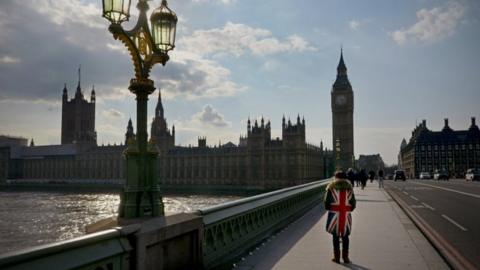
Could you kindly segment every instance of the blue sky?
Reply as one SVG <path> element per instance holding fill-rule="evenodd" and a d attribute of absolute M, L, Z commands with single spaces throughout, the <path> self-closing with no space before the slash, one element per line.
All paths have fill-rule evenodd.
<path fill-rule="evenodd" d="M 449 117 L 452 129 L 466 129 L 472 116 L 479 118 L 480 82 L 480 2 L 473 0 L 350 1 L 344 0 L 265 1 L 237 0 L 170 0 L 169 5 L 179 16 L 176 48 L 166 66 L 153 68 L 152 75 L 157 87 L 161 88 L 168 125 L 176 124 L 177 143 L 184 145 L 195 144 L 198 136 L 207 136 L 207 144 L 231 141 L 237 144 L 239 135 L 246 133 L 246 119 L 264 116 L 272 121 L 272 137 L 280 136 L 282 114 L 293 119 L 299 114 L 306 119 L 308 141 L 317 145 L 322 141 L 331 149 L 331 123 L 330 90 L 335 77 L 341 45 L 355 95 L 355 155 L 380 153 L 387 163 L 395 163 L 401 138 L 408 138 L 416 122 L 427 118 L 427 125 L 435 131 L 442 127 L 444 118 Z M 88 97 L 93 84 L 97 94 L 96 126 L 99 144 L 122 143 L 129 116 L 135 121 L 135 98 L 126 88 L 134 72 L 129 57 L 121 44 L 113 39 L 107 30 L 108 22 L 101 17 L 101 1 L 34 0 L 28 1 L 2 0 L 0 4 L 0 133 L 31 138 L 38 144 L 56 144 L 60 143 L 61 93 L 65 82 L 72 97 L 76 86 L 78 65 L 82 64 L 82 88 Z M 149 101 L 149 119 L 153 117 L 157 91 Z M 159 1 L 149 1 L 152 8 L 159 6 Z"/>

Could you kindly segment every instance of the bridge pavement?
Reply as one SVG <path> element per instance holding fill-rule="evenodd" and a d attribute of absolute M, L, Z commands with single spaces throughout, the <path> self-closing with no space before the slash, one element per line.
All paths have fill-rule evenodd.
<path fill-rule="evenodd" d="M 337 264 L 330 261 L 333 254 L 331 236 L 325 230 L 326 216 L 322 205 L 317 206 L 308 212 L 302 217 L 285 229 L 269 239 L 236 264 L 234 269 L 246 270 L 251 269 L 307 270 L 320 269 L 450 269 L 421 233 L 384 190 L 378 189 L 376 183 L 369 183 L 365 190 L 356 187 L 357 208 L 353 213 L 353 229 L 350 239 L 350 254 L 351 264 Z"/>

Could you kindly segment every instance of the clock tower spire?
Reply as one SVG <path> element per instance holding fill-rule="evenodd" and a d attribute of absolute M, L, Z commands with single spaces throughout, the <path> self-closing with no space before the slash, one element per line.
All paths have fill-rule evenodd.
<path fill-rule="evenodd" d="M 353 120 L 354 99 L 353 90 L 348 78 L 347 69 L 343 57 L 343 48 L 341 51 L 339 63 L 337 67 L 337 77 L 332 87 L 331 94 L 332 122 L 332 130 L 333 134 L 332 138 L 334 155 L 337 168 L 340 168 L 345 170 L 353 166 L 354 154 L 354 143 Z"/>

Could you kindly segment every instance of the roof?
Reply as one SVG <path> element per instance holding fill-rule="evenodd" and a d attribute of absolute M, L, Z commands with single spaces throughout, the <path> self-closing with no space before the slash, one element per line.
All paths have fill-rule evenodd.
<path fill-rule="evenodd" d="M 75 155 L 77 152 L 76 146 L 73 144 L 65 144 L 61 145 L 56 145 L 34 146 L 12 147 L 12 152 L 11 157 L 14 158 L 43 157 L 44 156 L 60 156 Z"/>

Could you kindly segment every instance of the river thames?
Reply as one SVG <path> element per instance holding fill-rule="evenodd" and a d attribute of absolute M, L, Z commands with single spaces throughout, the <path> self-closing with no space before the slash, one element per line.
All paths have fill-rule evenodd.
<path fill-rule="evenodd" d="M 119 199 L 119 193 L 86 193 L 37 191 L 0 191 L 0 254 L 16 250 L 77 237 L 85 234 L 85 226 L 102 219 L 116 215 L 118 211 Z M 186 212 L 242 198 L 238 196 L 184 195 L 166 195 L 163 199 L 167 215 L 179 212 Z"/>

